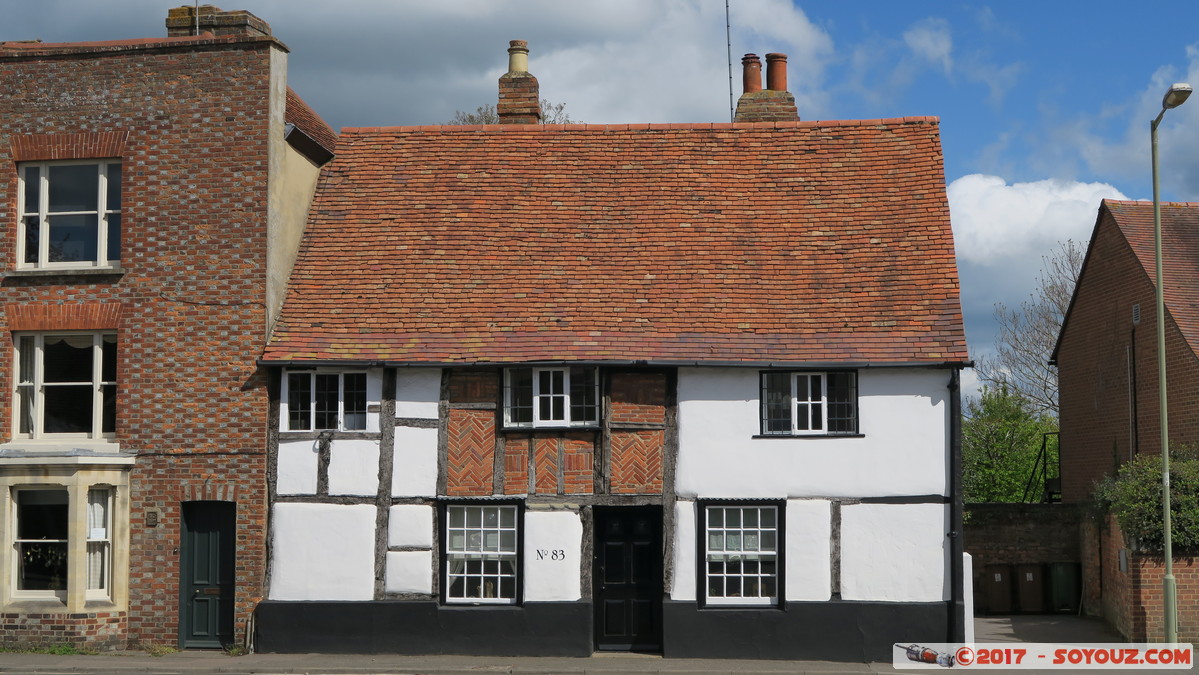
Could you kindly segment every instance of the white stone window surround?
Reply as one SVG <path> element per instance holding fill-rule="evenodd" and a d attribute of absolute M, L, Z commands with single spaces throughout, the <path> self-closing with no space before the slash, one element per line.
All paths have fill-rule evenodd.
<path fill-rule="evenodd" d="M 111 331 L 54 331 L 14 334 L 13 442 L 4 446 L 34 447 L 38 444 L 78 444 L 93 447 L 108 446 L 115 451 L 117 334 Z M 85 409 L 88 416 L 74 417 L 69 413 Z"/>
<path fill-rule="evenodd" d="M 20 454 L 14 456 L 9 451 L 0 453 L 0 516 L 5 526 L 0 532 L 6 554 L 0 557 L 0 612 L 79 612 L 125 608 L 128 593 L 129 501 L 128 475 L 135 458 L 127 455 L 107 457 L 97 455 L 49 457 Z M 18 559 L 18 494 L 33 491 L 66 493 L 66 588 L 46 589 L 21 589 L 18 580 L 20 565 Z"/>
<path fill-rule="evenodd" d="M 305 368 L 284 368 L 281 377 L 280 413 L 280 432 L 334 431 L 347 432 L 377 432 L 381 391 L 381 381 L 378 373 L 367 369 L 344 369 L 323 367 Z"/>
<path fill-rule="evenodd" d="M 120 257 L 121 203 L 121 162 L 117 159 L 23 162 L 18 165 L 18 203 L 17 270 L 53 269 L 115 269 Z"/>
<path fill-rule="evenodd" d="M 783 594 L 785 559 L 784 524 L 784 501 L 757 501 L 699 500 L 698 505 L 698 532 L 701 550 L 697 573 L 698 593 L 702 606 L 737 607 L 778 607 Z"/>
<path fill-rule="evenodd" d="M 761 436 L 859 436 L 857 372 L 852 370 L 781 370 L 761 372 L 760 402 Z"/>
<path fill-rule="evenodd" d="M 599 423 L 599 376 L 597 368 L 589 366 L 523 367 L 505 368 L 503 376 L 503 422 L 505 428 L 541 428 L 596 427 Z"/>

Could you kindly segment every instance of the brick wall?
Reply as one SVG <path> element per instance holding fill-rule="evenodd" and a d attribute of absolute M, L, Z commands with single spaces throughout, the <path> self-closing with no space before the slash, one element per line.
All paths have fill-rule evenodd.
<path fill-rule="evenodd" d="M 600 371 L 606 388 L 603 420 L 599 429 L 499 429 L 502 373 L 499 369 L 460 369 L 448 371 L 446 389 L 448 415 L 445 421 L 445 494 L 452 496 L 486 496 L 495 494 L 586 495 L 607 492 L 611 494 L 663 494 L 667 415 L 669 406 L 668 377 L 661 371 Z M 596 472 L 604 467 L 606 458 L 608 481 Z M 497 456 L 502 460 L 498 477 L 495 470 Z"/>
<path fill-rule="evenodd" d="M 982 582 L 989 566 L 1046 565 L 1052 563 L 1079 563 L 1082 558 L 1079 531 L 1082 513 L 1078 506 L 1066 504 L 996 504 L 966 504 L 966 520 L 964 528 L 964 549 L 972 556 L 973 580 L 976 591 L 976 610 L 983 613 L 989 610 Z"/>
<path fill-rule="evenodd" d="M 264 380 L 254 367 L 265 340 L 269 74 L 272 41 L 265 38 L 242 40 L 217 38 L 195 45 L 154 48 L 112 47 L 81 57 L 65 54 L 0 58 L 0 221 L 15 224 L 17 174 L 11 152 L 15 137 L 116 132 L 123 138 L 121 274 L 96 275 L 9 276 L 0 287 L 0 300 L 6 307 L 45 308 L 37 316 L 78 315 L 58 308 L 76 305 L 119 307 L 117 437 L 122 449 L 139 455 L 132 474 L 130 599 L 128 617 L 104 625 L 134 642 L 175 644 L 178 638 L 181 486 L 191 482 L 235 486 L 238 525 L 236 623 L 239 637 L 264 582 L 267 395 Z M 108 644 L 113 636 L 91 628 L 90 616 L 67 615 L 63 630 Z M 0 240 L 0 268 L 11 269 L 15 262 L 16 228 Z M 11 350 L 0 350 L 0 389 L 11 390 Z M 10 398 L 0 396 L 0 419 L 11 419 Z M 147 527 L 145 516 L 153 508 L 162 513 L 157 527 Z M 29 327 L 4 321 L 0 331 Z M 68 322 L 38 329 L 78 327 Z"/>
<path fill-rule="evenodd" d="M 1087 501 L 1097 481 L 1136 454 L 1159 454 L 1160 446 L 1154 286 L 1109 214 L 1105 214 L 1094 240 L 1059 348 L 1058 369 L 1060 388 L 1060 430 L 1063 502 Z M 1199 417 L 1191 413 L 1199 408 L 1199 362 L 1170 318 L 1166 316 L 1167 380 L 1171 443 L 1199 443 Z M 1133 304 L 1140 304 L 1141 321 L 1133 326 Z"/>
<path fill-rule="evenodd" d="M 0 613 L 0 643 L 13 648 L 33 647 L 47 645 L 67 645 L 79 648 L 96 649 L 118 649 L 125 646 L 126 634 L 126 615 L 122 612 L 90 612 L 77 614 L 55 613 Z"/>
<path fill-rule="evenodd" d="M 1163 580 L 1164 576 L 1164 559 L 1162 555 L 1136 552 L 1129 549 L 1114 517 L 1108 516 L 1101 521 L 1090 521 L 1085 529 L 1083 547 L 1089 562 L 1085 573 L 1084 597 L 1088 614 L 1101 615 L 1131 642 L 1160 642 L 1164 640 Z M 1175 555 L 1173 565 L 1176 587 L 1177 629 L 1179 642 L 1199 642 L 1199 557 Z"/>

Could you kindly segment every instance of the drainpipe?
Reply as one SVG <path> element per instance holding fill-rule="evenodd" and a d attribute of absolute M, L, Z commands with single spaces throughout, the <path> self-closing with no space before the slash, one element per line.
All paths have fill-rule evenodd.
<path fill-rule="evenodd" d="M 965 639 L 965 621 L 973 617 L 965 617 L 963 556 L 964 552 L 963 529 L 963 517 L 961 419 L 960 368 L 954 368 L 948 385 L 949 393 L 950 476 L 950 487 L 949 494 L 951 510 L 949 540 L 950 556 L 951 600 L 949 608 L 950 622 L 947 643 L 963 643 Z"/>

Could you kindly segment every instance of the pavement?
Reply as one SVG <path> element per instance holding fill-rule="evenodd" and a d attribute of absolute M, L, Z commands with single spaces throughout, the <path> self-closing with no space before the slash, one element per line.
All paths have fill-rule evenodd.
<path fill-rule="evenodd" d="M 599 654 L 583 658 L 535 657 L 497 657 L 313 654 L 252 654 L 233 657 L 223 652 L 194 650 L 154 656 L 139 652 L 118 652 L 95 655 L 57 655 L 0 653 L 0 673 L 42 674 L 111 673 L 150 673 L 166 675 L 194 675 L 228 673 L 271 675 L 317 674 L 334 675 L 611 675 L 621 673 L 713 675 L 745 675 L 787 673 L 798 675 L 837 675 L 905 672 L 934 672 L 941 669 L 931 665 L 928 671 L 897 670 L 888 663 L 844 663 L 821 661 L 796 661 L 679 659 L 637 654 Z M 976 642 L 1044 642 L 1067 643 L 1124 642 L 1120 635 L 1099 619 L 1057 615 L 985 617 L 975 619 Z M 1082 673 L 1086 670 L 1048 671 L 1020 670 L 1019 673 L 1056 672 Z"/>

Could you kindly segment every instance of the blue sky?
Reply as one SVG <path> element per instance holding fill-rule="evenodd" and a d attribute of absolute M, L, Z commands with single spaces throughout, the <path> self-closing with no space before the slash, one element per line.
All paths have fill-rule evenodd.
<path fill-rule="evenodd" d="M 940 119 L 971 354 L 984 356 L 993 348 L 993 304 L 1018 305 L 1033 290 L 1042 259 L 1060 240 L 1088 238 L 1102 197 L 1150 199 L 1149 125 L 1170 82 L 1199 82 L 1199 3 L 1181 0 L 1132 2 L 1064 0 L 965 2 L 730 0 L 735 87 L 740 87 L 739 58 L 744 52 L 789 54 L 789 85 L 805 120 L 938 115 Z M 506 67 L 506 41 L 518 38 L 530 41 L 530 69 L 539 79 L 543 97 L 566 104 L 571 117 L 592 123 L 727 121 L 729 102 L 724 3 L 719 0 L 342 0 L 220 0 L 222 9 L 248 9 L 271 24 L 274 34 L 290 47 L 290 84 L 334 126 L 438 123 L 495 100 L 496 80 Z M 6 3 L 0 39 L 91 40 L 163 35 L 166 11 L 181 0 L 44 0 Z M 1196 100 L 1168 114 L 1161 128 L 1163 199 L 1199 201 L 1199 104 Z"/>

